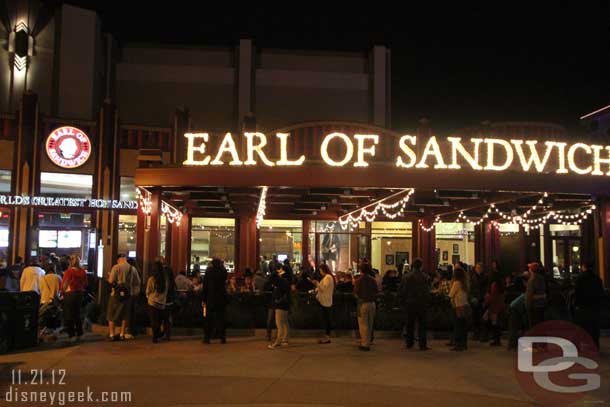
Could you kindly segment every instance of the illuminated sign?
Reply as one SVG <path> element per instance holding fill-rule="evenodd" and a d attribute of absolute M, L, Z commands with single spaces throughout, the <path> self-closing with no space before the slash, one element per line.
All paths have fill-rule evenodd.
<path fill-rule="evenodd" d="M 132 201 L 113 200 L 93 199 L 74 198 L 62 197 L 22 196 L 0 195 L 0 205 L 11 206 L 56 207 L 80 208 L 95 209 L 124 209 L 137 210 L 138 206 L 138 201 Z"/>
<path fill-rule="evenodd" d="M 49 158 L 53 163 L 60 167 L 70 169 L 79 167 L 86 163 L 90 156 L 91 152 L 91 143 L 87 135 L 82 131 L 74 127 L 65 126 L 56 129 L 51 132 L 47 138 L 46 143 L 46 151 Z"/>
<path fill-rule="evenodd" d="M 610 147 L 579 142 L 571 144 L 567 142 L 486 138 L 471 138 L 463 141 L 460 137 L 447 137 L 443 140 L 431 136 L 422 143 L 417 136 L 405 135 L 401 137 L 392 137 L 390 142 L 395 143 L 397 154 L 390 163 L 395 167 L 407 169 L 427 169 L 457 170 L 467 168 L 478 171 L 501 171 L 510 170 L 524 172 L 610 176 Z M 187 156 L 183 166 L 219 166 L 227 164 L 231 166 L 253 166 L 261 164 L 267 166 L 300 166 L 306 163 L 307 157 L 303 154 L 290 157 L 288 151 L 290 133 L 277 133 L 273 141 L 279 144 L 279 157 L 275 160 L 271 159 L 265 149 L 269 142 L 265 133 L 244 133 L 241 140 L 236 140 L 231 133 L 226 133 L 215 151 L 208 151 L 209 133 L 184 133 L 187 143 Z M 344 133 L 334 132 L 324 136 L 320 145 L 320 156 L 325 165 L 336 167 L 367 167 L 375 163 L 376 152 L 382 141 L 378 134 L 355 134 L 351 137 Z M 237 148 L 241 144 L 246 148 Z"/>

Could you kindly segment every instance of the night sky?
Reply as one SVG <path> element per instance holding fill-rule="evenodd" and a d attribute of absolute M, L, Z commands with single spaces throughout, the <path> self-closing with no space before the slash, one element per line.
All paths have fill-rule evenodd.
<path fill-rule="evenodd" d="M 342 8 L 318 7 L 315 3 L 287 2 L 286 7 L 242 8 L 241 2 L 232 2 L 227 10 L 197 6 L 211 2 L 68 1 L 73 4 L 97 10 L 101 16 L 104 30 L 114 33 L 122 42 L 157 42 L 207 46 L 234 45 L 240 37 L 252 37 L 259 48 L 316 49 L 365 52 L 374 44 L 388 45 L 392 52 L 392 127 L 401 130 L 416 128 L 419 117 L 428 116 L 437 132 L 479 123 L 484 120 L 509 120 L 550 121 L 565 125 L 575 134 L 584 130 L 578 121 L 581 115 L 610 104 L 610 2 L 595 1 L 571 2 L 572 6 L 559 6 L 554 2 L 490 2 L 493 6 L 447 6 L 443 1 L 415 7 L 409 2 L 401 2 L 402 8 L 386 7 L 382 2 L 348 3 Z M 138 5 L 148 4 L 145 17 Z"/>

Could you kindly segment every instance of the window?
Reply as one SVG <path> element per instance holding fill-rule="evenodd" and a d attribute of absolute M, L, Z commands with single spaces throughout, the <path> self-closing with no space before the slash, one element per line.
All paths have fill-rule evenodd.
<path fill-rule="evenodd" d="M 135 184 L 134 177 L 120 177 L 120 195 L 119 200 L 130 200 L 134 201 L 137 200 L 137 194 Z"/>
<path fill-rule="evenodd" d="M 90 199 L 92 194 L 93 175 L 75 174 L 55 173 L 41 172 L 41 187 L 40 191 L 42 195 L 63 196 L 78 198 Z"/>
<path fill-rule="evenodd" d="M 8 257 L 9 235 L 9 213 L 8 209 L 4 209 L 0 208 L 0 266 L 5 265 Z"/>
<path fill-rule="evenodd" d="M 445 222 L 436 224 L 435 231 L 435 235 L 437 255 L 437 261 L 439 265 L 455 264 L 456 262 L 461 261 L 467 264 L 473 264 L 475 258 L 474 229 L 474 225 L 469 223 L 460 223 Z"/>
<path fill-rule="evenodd" d="M 302 221 L 298 220 L 269 220 L 265 219 L 262 224 L 259 230 L 259 252 L 261 256 L 265 256 L 270 259 L 275 255 L 282 258 L 288 258 L 294 265 L 293 266 L 297 271 L 302 260 Z"/>
<path fill-rule="evenodd" d="M 129 256 L 131 253 L 136 251 L 136 233 L 137 215 L 119 215 L 118 240 L 118 253 L 122 253 Z"/>
<path fill-rule="evenodd" d="M 354 271 L 357 267 L 358 262 L 363 258 L 369 258 L 369 236 L 366 232 L 365 224 L 361 223 L 357 228 L 350 226 L 344 230 L 338 222 L 334 221 L 311 221 L 310 240 L 315 243 L 311 247 L 315 247 L 316 241 L 318 246 L 316 260 L 318 264 L 327 264 L 333 272 L 342 271 Z M 313 239 L 311 234 L 314 234 Z"/>
<path fill-rule="evenodd" d="M 161 216 L 160 219 L 160 237 L 159 241 L 160 243 L 159 250 L 159 254 L 162 258 L 166 256 L 166 248 L 167 226 L 167 219 L 165 216 Z"/>
<path fill-rule="evenodd" d="M 371 239 L 371 261 L 372 267 L 378 270 L 383 274 L 387 271 L 393 269 L 397 269 L 402 265 L 412 263 L 412 222 L 372 222 Z"/>
<path fill-rule="evenodd" d="M 37 224 L 32 234 L 31 245 L 32 250 L 38 256 L 48 256 L 51 252 L 59 256 L 76 254 L 80 256 L 82 264 L 86 265 L 91 250 L 90 241 L 92 239 L 91 220 L 91 214 L 75 213 L 50 213 L 38 212 L 36 218 Z"/>
<path fill-rule="evenodd" d="M 196 217 L 192 219 L 191 232 L 191 270 L 196 263 L 201 266 L 201 270 L 205 270 L 208 262 L 213 258 L 223 259 L 228 271 L 233 271 L 234 267 L 235 235 L 235 219 L 231 218 L 208 218 Z"/>
<path fill-rule="evenodd" d="M 11 171 L 9 170 L 0 170 L 0 193 L 7 193 L 7 194 L 11 193 Z"/>

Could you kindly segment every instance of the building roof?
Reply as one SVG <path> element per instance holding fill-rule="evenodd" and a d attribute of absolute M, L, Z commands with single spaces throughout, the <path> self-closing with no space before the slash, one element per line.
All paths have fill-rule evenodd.
<path fill-rule="evenodd" d="M 608 105 L 606 106 L 601 108 L 585 115 L 579 118 L 582 120 L 587 119 L 598 116 L 599 115 L 603 113 L 610 113 L 610 105 Z"/>

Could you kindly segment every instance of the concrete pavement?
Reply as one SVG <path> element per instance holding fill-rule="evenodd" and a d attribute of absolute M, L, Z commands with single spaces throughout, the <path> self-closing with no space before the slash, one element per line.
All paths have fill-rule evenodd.
<path fill-rule="evenodd" d="M 395 339 L 378 339 L 371 352 L 359 352 L 352 338 L 336 338 L 331 345 L 318 345 L 313 338 L 294 338 L 286 349 L 268 350 L 262 338 L 229 338 L 229 343 L 204 345 L 196 337 L 177 337 L 168 342 L 153 345 L 147 337 L 132 341 L 108 343 L 95 335 L 90 335 L 79 345 L 46 344 L 32 351 L 0 356 L 0 383 L 2 400 L 11 386 L 11 372 L 20 369 L 25 380 L 33 369 L 42 369 L 46 377 L 60 369 L 66 369 L 65 385 L 30 385 L 12 386 L 26 391 L 81 391 L 89 387 L 94 392 L 131 392 L 132 401 L 123 403 L 69 404 L 65 405 L 160 406 L 328 406 L 479 406 L 516 406 L 533 404 L 521 390 L 514 376 L 514 354 L 502 348 L 491 348 L 485 344 L 471 343 L 469 352 L 454 353 L 445 348 L 442 341 L 432 341 L 430 352 L 406 351 L 402 341 Z M 610 380 L 609 357 L 606 353 L 602 358 L 602 388 L 591 395 L 586 402 L 610 403 Z M 49 404 L 8 403 L 4 399 L 4 405 L 24 406 Z M 605 340 L 605 350 L 610 344 Z"/>

